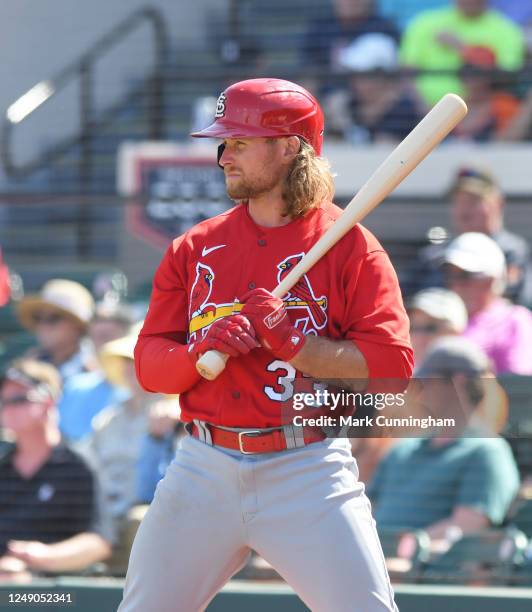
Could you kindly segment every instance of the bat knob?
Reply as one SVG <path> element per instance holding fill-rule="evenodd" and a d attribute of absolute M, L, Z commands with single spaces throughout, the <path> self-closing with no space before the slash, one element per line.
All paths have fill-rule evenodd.
<path fill-rule="evenodd" d="M 226 363 L 228 357 L 219 351 L 212 350 L 205 353 L 196 363 L 196 368 L 202 377 L 210 381 L 216 379 L 219 374 L 225 369 Z"/>

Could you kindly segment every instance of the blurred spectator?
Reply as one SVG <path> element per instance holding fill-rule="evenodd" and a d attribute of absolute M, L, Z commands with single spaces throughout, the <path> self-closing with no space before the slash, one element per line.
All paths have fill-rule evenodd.
<path fill-rule="evenodd" d="M 89 291 L 77 282 L 61 279 L 53 279 L 46 283 L 39 294 L 26 296 L 17 305 L 17 315 L 22 325 L 35 334 L 38 346 L 30 350 L 28 357 L 52 363 L 59 371 L 64 382 L 74 375 L 88 370 L 91 353 L 82 343 L 94 310 L 94 301 Z"/>
<path fill-rule="evenodd" d="M 444 336 L 455 335 L 460 335 L 466 327 L 468 316 L 465 306 L 461 298 L 454 292 L 440 288 L 429 288 L 414 295 L 409 305 L 408 312 L 410 319 L 410 331 L 412 344 L 414 351 L 415 365 L 420 364 L 424 359 L 427 351 L 434 341 Z"/>
<path fill-rule="evenodd" d="M 4 262 L 1 249 L 0 251 L 0 307 L 6 305 L 9 301 L 11 294 L 9 272 L 9 270 L 7 266 Z"/>
<path fill-rule="evenodd" d="M 507 230 L 504 226 L 504 214 L 505 200 L 504 195 L 494 176 L 486 169 L 470 165 L 459 170 L 452 190 L 451 213 L 452 224 L 457 235 L 468 232 L 480 232 L 489 236 L 496 242 L 503 252 L 506 260 L 506 294 L 510 299 L 526 301 L 525 296 L 526 292 L 527 276 L 530 272 L 530 251 L 527 241 L 520 236 Z"/>
<path fill-rule="evenodd" d="M 380 12 L 383 16 L 394 21 L 402 32 L 412 19 L 421 12 L 450 5 L 450 0 L 410 0 L 399 2 L 396 0 L 379 0 L 378 4 Z"/>
<path fill-rule="evenodd" d="M 354 144 L 389 141 L 399 141 L 406 137 L 419 121 L 420 117 L 415 102 L 398 80 L 395 70 L 397 66 L 397 46 L 393 39 L 383 34 L 364 34 L 339 52 L 338 64 L 350 73 L 348 92 L 339 91 L 329 94 L 324 101 L 324 105 L 329 134 L 339 133 L 342 137 Z"/>
<path fill-rule="evenodd" d="M 499 11 L 516 23 L 520 26 L 524 33 L 528 54 L 532 49 L 532 4 L 531 0 L 491 0 L 490 3 L 491 8 Z"/>
<path fill-rule="evenodd" d="M 388 437 L 376 433 L 374 437 L 355 437 L 350 439 L 352 454 L 356 459 L 359 474 L 358 478 L 360 482 L 366 483 L 370 482 L 377 468 L 381 461 L 398 441 L 396 438 Z"/>
<path fill-rule="evenodd" d="M 435 549 L 452 535 L 473 532 L 491 525 L 500 524 L 518 490 L 519 482 L 518 471 L 510 448 L 506 441 L 497 436 L 479 437 L 490 435 L 476 420 L 489 385 L 496 382 L 491 376 L 488 359 L 480 349 L 466 339 L 455 337 L 449 337 L 438 340 L 429 351 L 418 373 L 419 378 L 432 379 L 434 384 L 427 385 L 426 400 L 435 416 L 443 417 L 449 414 L 449 403 L 460 402 L 465 418 L 462 426 L 458 426 L 453 437 L 433 437 L 404 440 L 397 444 L 380 464 L 367 491 L 374 505 L 374 515 L 379 527 L 388 528 L 424 529 L 432 539 Z"/>
<path fill-rule="evenodd" d="M 164 476 L 167 468 L 173 459 L 178 441 L 186 433 L 180 418 L 180 412 L 178 402 L 161 402 L 151 407 L 149 416 L 148 431 L 142 438 L 137 467 L 137 502 L 142 503 L 151 503 L 158 483 Z"/>
<path fill-rule="evenodd" d="M 159 396 L 146 392 L 137 384 L 133 354 L 140 326 L 136 325 L 128 336 L 113 341 L 103 346 L 100 359 L 108 381 L 115 385 L 128 390 L 128 397 L 102 410 L 93 420 L 91 434 L 79 443 L 79 449 L 97 470 L 101 480 L 104 500 L 115 522 L 115 528 L 119 529 L 121 521 L 136 502 L 136 470 L 142 438 L 148 429 L 150 407 L 157 402 L 171 402 Z"/>
<path fill-rule="evenodd" d="M 447 247 L 444 254 L 444 272 L 447 286 L 458 294 L 464 301 L 469 317 L 464 336 L 483 349 L 492 361 L 497 374 L 508 373 L 526 375 L 532 374 L 532 313 L 523 306 L 514 305 L 501 297 L 504 290 L 506 273 L 504 255 L 497 243 L 483 233 L 469 232 L 456 237 Z"/>
<path fill-rule="evenodd" d="M 501 139 L 508 141 L 532 140 L 532 88 L 528 90 L 528 91 L 525 97 L 521 103 L 518 112 L 513 118 L 508 125 L 501 136 Z"/>
<path fill-rule="evenodd" d="M 92 420 L 94 416 L 107 406 L 123 398 L 128 393 L 117 387 L 107 380 L 99 363 L 94 363 L 92 371 L 80 373 L 69 378 L 64 384 L 63 395 L 59 404 L 60 428 L 63 434 L 70 440 L 77 440 L 90 433 Z M 88 328 L 88 335 L 97 356 L 106 343 L 125 336 L 128 332 L 133 322 L 133 316 L 127 305 L 114 302 L 107 302 L 98 305 Z"/>
<path fill-rule="evenodd" d="M 504 226 L 504 214 L 505 198 L 493 175 L 485 168 L 469 165 L 461 168 L 457 174 L 451 192 L 451 205 L 450 210 L 451 222 L 455 236 L 467 232 L 481 232 L 491 237 L 503 251 L 506 261 L 507 270 L 505 295 L 512 300 L 529 305 L 532 300 L 532 274 L 529 247 L 525 239 L 507 230 Z M 411 285 L 419 288 L 443 284 L 439 266 L 446 244 L 426 246 L 419 254 L 418 267 L 412 272 Z"/>
<path fill-rule="evenodd" d="M 519 100 L 511 94 L 501 90 L 496 80 L 502 80 L 501 76 L 497 77 L 495 52 L 487 48 L 477 47 L 478 54 L 473 54 L 468 58 L 467 63 L 460 71 L 466 101 L 468 108 L 468 113 L 453 132 L 453 138 L 457 138 L 478 141 L 487 141 L 493 139 L 505 139 L 507 129 L 519 112 Z"/>
<path fill-rule="evenodd" d="M 497 67 L 504 70 L 517 70 L 522 66 L 524 58 L 524 45 L 523 34 L 518 26 L 498 12 L 488 9 L 488 0 L 455 0 L 454 6 L 422 12 L 405 31 L 401 46 L 401 63 L 407 67 L 423 70 L 459 70 L 463 65 L 468 63 L 471 56 L 478 56 L 481 47 L 492 50 L 495 55 Z M 448 75 L 421 75 L 416 80 L 417 88 L 426 104 L 432 106 L 446 93 L 452 92 L 465 96 L 463 86 L 458 76 Z"/>
<path fill-rule="evenodd" d="M 0 384 L 1 424 L 15 444 L 0 459 L 0 577 L 11 580 L 20 577 L 29 577 L 30 572 L 53 572 L 78 571 L 110 555 L 110 533 L 98 509 L 95 477 L 83 460 L 62 441 L 57 425 L 56 401 L 60 393 L 60 376 L 52 365 L 21 358 L 7 369 Z"/>
<path fill-rule="evenodd" d="M 339 62 L 339 55 L 359 37 L 369 33 L 378 33 L 386 36 L 397 43 L 399 39 L 398 30 L 392 22 L 383 18 L 378 14 L 374 0 L 333 0 L 333 13 L 329 18 L 322 16 L 314 19 L 310 22 L 303 46 L 302 55 L 302 64 L 304 68 L 310 67 L 314 70 L 319 69 L 324 76 L 331 72 L 344 72 Z"/>

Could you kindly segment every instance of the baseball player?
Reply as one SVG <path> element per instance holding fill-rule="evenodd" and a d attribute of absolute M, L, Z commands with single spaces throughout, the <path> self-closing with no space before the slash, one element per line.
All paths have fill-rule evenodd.
<path fill-rule="evenodd" d="M 395 272 L 377 239 L 361 225 L 354 226 L 281 300 L 269 292 L 342 212 L 332 203 L 333 181 L 327 163 L 321 157 L 324 117 L 317 101 L 304 88 L 287 81 L 263 78 L 235 83 L 219 96 L 214 123 L 194 136 L 220 138 L 218 161 L 225 174 L 227 193 L 237 204 L 227 212 L 199 224 L 172 242 L 155 275 L 149 311 L 135 351 L 138 380 L 148 391 L 180 394 L 182 416 L 190 435 L 184 438 L 140 527 L 133 546 L 120 612 L 166 612 L 203 610 L 228 579 L 244 565 L 253 549 L 282 575 L 312 611 L 397 611 L 368 500 L 347 439 L 326 439 L 322 430 L 285 424 L 281 419 L 281 405 L 293 394 L 294 382 L 305 374 L 320 379 L 358 380 L 360 390 L 374 378 L 409 378 L 412 368 L 412 352 L 408 337 L 408 324 Z M 225 371 L 212 382 L 201 378 L 195 368 L 198 357 L 213 348 L 230 355 Z"/>

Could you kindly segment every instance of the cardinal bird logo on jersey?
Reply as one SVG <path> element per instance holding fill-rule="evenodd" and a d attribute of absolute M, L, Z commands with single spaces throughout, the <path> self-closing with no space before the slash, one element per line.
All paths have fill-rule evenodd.
<path fill-rule="evenodd" d="M 319 330 L 324 328 L 327 322 L 327 300 L 326 296 L 316 297 L 308 278 L 307 275 L 303 275 L 297 283 L 292 288 L 284 301 L 287 309 L 305 309 L 308 316 L 298 319 L 296 324 L 299 323 L 303 324 L 302 332 L 306 333 L 312 333 L 311 327 Z M 303 258 L 304 252 L 300 254 L 289 256 L 282 261 L 277 267 L 279 271 L 277 279 L 280 283 L 292 269 Z"/>
<path fill-rule="evenodd" d="M 211 268 L 204 264 L 198 262 L 196 266 L 196 276 L 193 284 L 191 290 L 189 312 L 189 318 L 209 311 L 209 309 L 216 309 L 216 304 L 207 304 L 211 294 L 215 275 Z"/>

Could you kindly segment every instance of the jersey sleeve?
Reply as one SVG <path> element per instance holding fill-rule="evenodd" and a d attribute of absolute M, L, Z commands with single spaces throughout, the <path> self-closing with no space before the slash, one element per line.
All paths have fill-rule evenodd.
<path fill-rule="evenodd" d="M 368 367 L 370 379 L 406 379 L 411 376 L 413 368 L 413 353 L 409 338 L 409 321 L 404 307 L 398 280 L 390 260 L 383 250 L 369 252 L 356 258 L 352 264 L 344 269 L 344 283 L 346 299 L 346 305 L 342 332 L 344 337 L 353 341 L 364 356 Z"/>
<path fill-rule="evenodd" d="M 198 381 L 200 377 L 188 355 L 188 348 L 186 343 L 188 319 L 187 314 L 187 290 L 183 275 L 185 270 L 186 256 L 184 249 L 184 235 L 174 241 L 165 254 L 155 274 L 148 312 L 135 349 L 135 362 L 138 381 L 146 391 L 172 394 L 181 393 L 189 389 Z"/>

